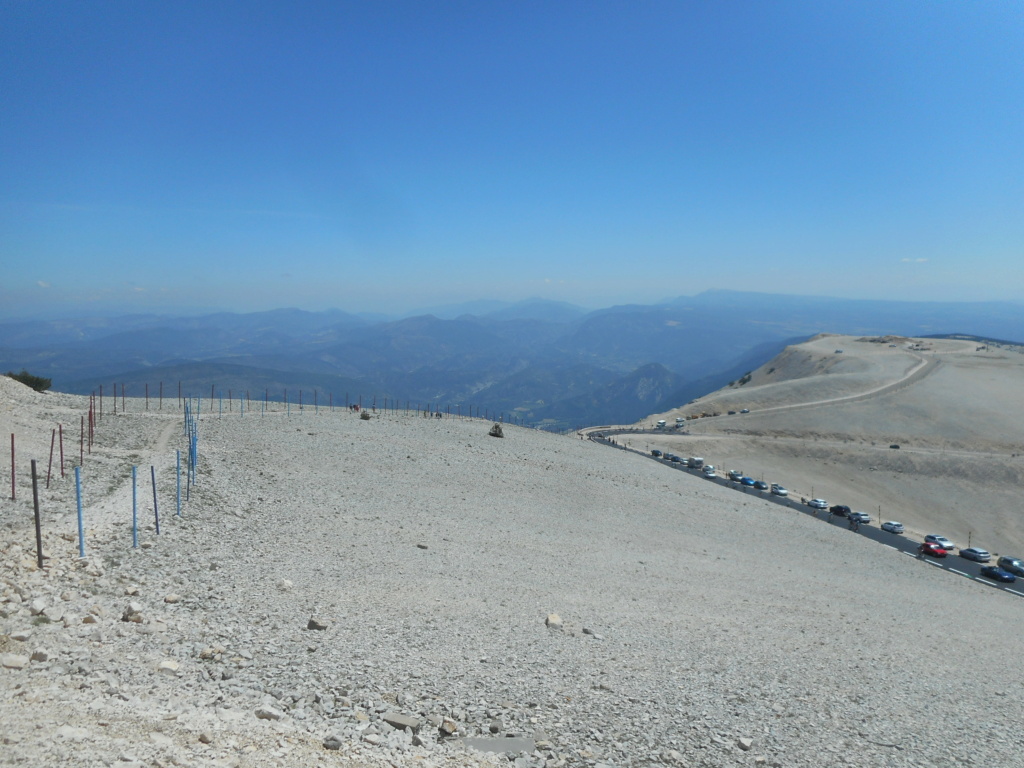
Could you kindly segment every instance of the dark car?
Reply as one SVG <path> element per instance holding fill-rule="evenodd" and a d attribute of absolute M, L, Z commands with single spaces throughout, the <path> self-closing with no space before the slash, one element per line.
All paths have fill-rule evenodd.
<path fill-rule="evenodd" d="M 737 482 L 741 481 L 743 475 L 742 471 L 738 470 L 729 470 L 727 474 L 728 479 L 732 481 Z"/>
<path fill-rule="evenodd" d="M 1024 576 L 1024 560 L 1008 556 L 998 557 L 997 566 L 1005 571 L 1017 576 Z"/>
<path fill-rule="evenodd" d="M 663 453 L 659 450 L 655 449 L 651 451 L 651 455 L 655 457 L 662 457 Z"/>
<path fill-rule="evenodd" d="M 749 487 L 754 487 L 755 483 L 754 479 L 748 476 L 745 476 L 740 479 L 741 485 Z"/>
<path fill-rule="evenodd" d="M 1011 583 L 1016 580 L 1016 576 L 1012 573 L 997 566 L 983 566 L 980 570 L 980 575 L 998 581 L 1006 583 Z"/>
<path fill-rule="evenodd" d="M 680 457 L 676 455 L 672 455 L 670 460 L 672 461 L 670 462 L 678 463 L 682 461 Z"/>
<path fill-rule="evenodd" d="M 763 480 L 759 480 L 754 483 L 753 487 L 759 490 L 764 491 L 769 489 L 769 484 Z"/>
<path fill-rule="evenodd" d="M 829 512 L 834 515 L 842 517 L 846 517 L 850 514 L 851 510 L 850 506 L 842 505 L 834 505 L 829 508 Z"/>

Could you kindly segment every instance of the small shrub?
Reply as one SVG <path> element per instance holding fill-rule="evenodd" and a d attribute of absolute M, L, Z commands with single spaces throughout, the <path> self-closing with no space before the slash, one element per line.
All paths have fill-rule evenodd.
<path fill-rule="evenodd" d="M 370 420 L 371 417 L 369 412 L 367 411 L 362 411 L 360 417 L 363 420 Z"/>
<path fill-rule="evenodd" d="M 50 388 L 53 379 L 32 375 L 26 369 L 22 369 L 20 373 L 8 372 L 7 376 L 29 387 L 38 392 L 42 392 Z"/>

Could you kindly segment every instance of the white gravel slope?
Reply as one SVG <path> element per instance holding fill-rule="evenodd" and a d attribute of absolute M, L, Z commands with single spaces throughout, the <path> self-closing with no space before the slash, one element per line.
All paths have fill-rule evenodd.
<path fill-rule="evenodd" d="M 948 574 L 855 536 L 628 454 L 571 438 L 506 427 L 504 440 L 487 437 L 487 423 L 387 415 L 364 421 L 346 411 L 301 414 L 204 418 L 200 430 L 201 482 L 181 521 L 165 516 L 163 534 L 143 531 L 144 548 L 133 552 L 126 518 L 95 528 L 88 564 L 75 563 L 70 515 L 47 538 L 54 563 L 44 575 L 31 570 L 31 531 L 19 505 L 0 504 L 3 592 L 0 653 L 22 655 L 46 647 L 49 660 L 0 670 L 4 764 L 317 765 L 439 765 L 501 760 L 442 739 L 431 717 L 453 719 L 459 734 L 533 737 L 538 750 L 518 756 L 517 766 L 642 765 L 910 766 L 1019 763 L 1024 750 L 1019 628 L 1024 602 Z M 379 719 L 389 709 L 422 721 L 416 740 Z M 62 620 L 38 622 L 29 606 L 36 597 L 63 610 Z M 138 601 L 143 623 L 120 621 L 127 602 Z M 158 485 L 171 488 L 166 451 Z M 545 627 L 548 613 L 560 614 L 564 629 Z M 306 629 L 311 615 L 328 625 L 322 632 Z M 321 745 L 330 733 L 339 737 L 337 752 Z M 179 668 L 160 674 L 156 665 L 169 659 Z"/>

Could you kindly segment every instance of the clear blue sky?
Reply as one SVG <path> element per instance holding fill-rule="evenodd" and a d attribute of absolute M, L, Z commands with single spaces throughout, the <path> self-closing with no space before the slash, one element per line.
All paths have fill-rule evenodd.
<path fill-rule="evenodd" d="M 650 301 L 715 288 L 870 298 L 1024 300 L 1024 6 L 1019 2 L 252 2 L 0 2 L 0 314 L 85 310 L 242 311 L 288 306 L 382 312 L 480 298 L 548 297 L 590 306 Z"/>

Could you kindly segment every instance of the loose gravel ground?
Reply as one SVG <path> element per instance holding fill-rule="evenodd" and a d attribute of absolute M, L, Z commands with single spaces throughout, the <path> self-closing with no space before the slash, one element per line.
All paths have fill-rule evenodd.
<path fill-rule="evenodd" d="M 1024 754 L 1020 621 L 1024 603 L 786 510 L 581 439 L 506 427 L 504 439 L 491 438 L 483 421 L 378 414 L 366 421 L 345 410 L 202 418 L 199 482 L 180 519 L 173 518 L 173 450 L 184 447 L 177 414 L 135 414 L 103 421 L 96 460 L 86 462 L 88 559 L 78 561 L 67 480 L 42 497 L 49 568 L 35 570 L 32 531 L 24 497 L 0 504 L 0 714 L 3 764 L 375 766 L 514 764 L 518 767 L 664 764 L 684 766 L 884 766 L 1017 765 Z M 147 515 L 140 548 L 132 550 L 125 464 L 156 465 L 164 517 L 158 538 Z M 20 430 L 44 429 L 57 401 L 4 386 L 5 419 L 17 412 Z"/>

